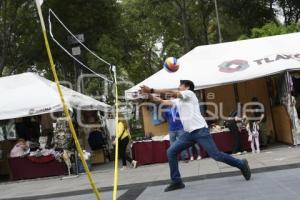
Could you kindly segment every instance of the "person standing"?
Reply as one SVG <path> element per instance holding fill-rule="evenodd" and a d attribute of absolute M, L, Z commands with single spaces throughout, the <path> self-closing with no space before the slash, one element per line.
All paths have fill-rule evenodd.
<path fill-rule="evenodd" d="M 194 155 L 193 147 L 194 148 L 196 149 L 196 154 L 197 152 L 196 156 L 197 155 L 196 159 L 199 160 L 203 159 L 202 158 L 201 155 L 201 151 L 200 147 L 196 142 L 194 145 L 189 148 L 190 160 L 193 161 L 195 160 Z"/>
<path fill-rule="evenodd" d="M 264 131 L 266 126 L 267 126 L 266 123 L 265 109 L 263 104 L 260 102 L 259 101 L 257 97 L 254 97 L 251 99 L 253 104 L 252 108 L 253 112 L 253 117 L 254 117 L 253 121 L 257 124 L 259 132 L 259 140 L 263 142 L 262 146 L 267 145 L 267 139 L 265 140 L 264 138 L 268 138 L 267 133 Z"/>
<path fill-rule="evenodd" d="M 173 106 L 174 105 L 177 107 L 185 132 L 167 151 L 167 155 L 170 169 L 171 183 L 165 188 L 165 192 L 171 191 L 184 188 L 185 186 L 181 178 L 181 175 L 179 171 L 177 157 L 178 153 L 187 148 L 191 146 L 195 143 L 198 143 L 211 157 L 217 161 L 223 162 L 231 166 L 236 167 L 241 170 L 242 174 L 246 180 L 250 180 L 251 176 L 251 172 L 250 168 L 246 159 L 243 160 L 237 159 L 229 155 L 219 151 L 216 145 L 213 140 L 208 128 L 207 124 L 205 120 L 201 114 L 199 109 L 198 100 L 194 92 L 194 83 L 189 80 L 180 80 L 179 90 L 166 90 L 149 88 L 148 86 L 141 86 L 141 92 L 145 94 L 149 94 L 154 93 L 163 94 L 161 93 L 169 94 L 175 98 L 171 100 L 162 100 L 161 98 L 149 95 L 153 100 L 165 105 Z"/>
<path fill-rule="evenodd" d="M 241 140 L 240 131 L 237 124 L 240 120 L 240 118 L 238 116 L 238 112 L 237 110 L 234 110 L 229 114 L 229 118 L 226 124 L 226 125 L 230 131 L 230 132 L 233 136 L 234 139 L 234 143 L 232 151 L 233 154 L 241 155 L 243 150 L 242 149 Z"/>
<path fill-rule="evenodd" d="M 164 111 L 163 115 L 166 120 L 168 124 L 169 135 L 170 139 L 170 144 L 173 145 L 175 141 L 179 139 L 180 136 L 184 134 L 183 126 L 181 122 L 179 114 L 175 106 L 168 106 Z M 187 162 L 188 160 L 188 154 L 187 150 L 183 150 L 181 153 L 181 159 Z"/>
<path fill-rule="evenodd" d="M 119 147 L 119 154 L 122 161 L 123 168 L 122 166 L 121 170 L 127 169 L 127 165 L 126 161 L 127 161 L 132 164 L 133 168 L 136 168 L 137 166 L 137 161 L 133 160 L 127 153 L 127 147 L 129 143 L 131 137 L 129 131 L 127 124 L 128 123 L 124 120 L 124 116 L 122 115 L 120 115 L 117 129 L 117 135 L 116 139 L 118 139 Z"/>
<path fill-rule="evenodd" d="M 260 149 L 259 134 L 259 126 L 257 122 L 252 120 L 249 120 L 249 121 L 246 128 L 247 128 L 248 134 L 249 136 L 248 141 L 251 142 L 251 147 L 253 155 L 255 153 L 260 153 Z"/>

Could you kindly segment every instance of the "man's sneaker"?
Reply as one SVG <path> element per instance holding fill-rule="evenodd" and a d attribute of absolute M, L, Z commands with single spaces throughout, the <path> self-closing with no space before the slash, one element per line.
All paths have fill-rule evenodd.
<path fill-rule="evenodd" d="M 203 157 L 199 156 L 198 155 L 197 160 L 201 160 L 202 158 Z"/>
<path fill-rule="evenodd" d="M 167 192 L 176 190 L 185 188 L 185 184 L 181 182 L 179 183 L 171 183 L 166 187 L 164 191 Z"/>
<path fill-rule="evenodd" d="M 242 160 L 244 164 L 244 166 L 241 170 L 242 174 L 247 181 L 250 180 L 251 176 L 251 171 L 247 160 L 245 159 Z"/>
<path fill-rule="evenodd" d="M 133 168 L 137 168 L 137 164 L 138 162 L 134 160 L 133 159 L 132 164 Z"/>
<path fill-rule="evenodd" d="M 192 155 L 190 158 L 191 161 L 194 161 L 194 157 Z"/>

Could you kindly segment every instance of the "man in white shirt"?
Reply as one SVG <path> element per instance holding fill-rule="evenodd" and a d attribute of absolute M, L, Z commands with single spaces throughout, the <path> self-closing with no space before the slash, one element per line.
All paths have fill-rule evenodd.
<path fill-rule="evenodd" d="M 243 175 L 246 180 L 250 180 L 251 176 L 251 172 L 247 160 L 240 160 L 233 157 L 229 155 L 219 151 L 214 142 L 211 136 L 206 122 L 200 112 L 198 100 L 194 92 L 194 83 L 189 80 L 181 80 L 178 90 L 166 90 L 156 89 L 150 88 L 146 86 L 141 86 L 141 92 L 148 94 L 154 93 L 161 94 L 168 94 L 176 98 L 172 100 L 163 100 L 157 97 L 150 95 L 153 100 L 166 105 L 172 106 L 176 106 L 178 110 L 184 129 L 187 132 L 181 136 L 168 150 L 167 153 L 169 164 L 170 170 L 171 182 L 169 186 L 165 189 L 165 192 L 180 189 L 186 187 L 182 181 L 180 173 L 178 168 L 178 164 L 177 155 L 183 150 L 191 146 L 196 143 L 202 146 L 212 158 L 219 162 L 223 162 L 231 166 L 236 167 L 241 170 Z"/>

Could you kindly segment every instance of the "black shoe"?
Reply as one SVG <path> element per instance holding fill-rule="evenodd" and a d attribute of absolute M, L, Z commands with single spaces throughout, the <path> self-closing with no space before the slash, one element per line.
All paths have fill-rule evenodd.
<path fill-rule="evenodd" d="M 251 176 L 251 171 L 247 160 L 245 159 L 241 160 L 244 162 L 244 166 L 241 170 L 242 174 L 247 181 L 250 180 Z"/>
<path fill-rule="evenodd" d="M 171 191 L 185 188 L 185 184 L 181 182 L 179 183 L 172 183 L 167 186 L 164 191 L 167 192 Z"/>

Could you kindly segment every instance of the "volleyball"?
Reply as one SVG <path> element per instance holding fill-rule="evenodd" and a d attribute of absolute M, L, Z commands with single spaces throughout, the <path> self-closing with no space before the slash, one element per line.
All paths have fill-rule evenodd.
<path fill-rule="evenodd" d="M 176 72 L 179 68 L 179 64 L 176 58 L 174 57 L 168 57 L 165 61 L 163 67 L 164 65 L 164 69 L 168 70 L 166 71 L 173 73 L 171 72 Z"/>

